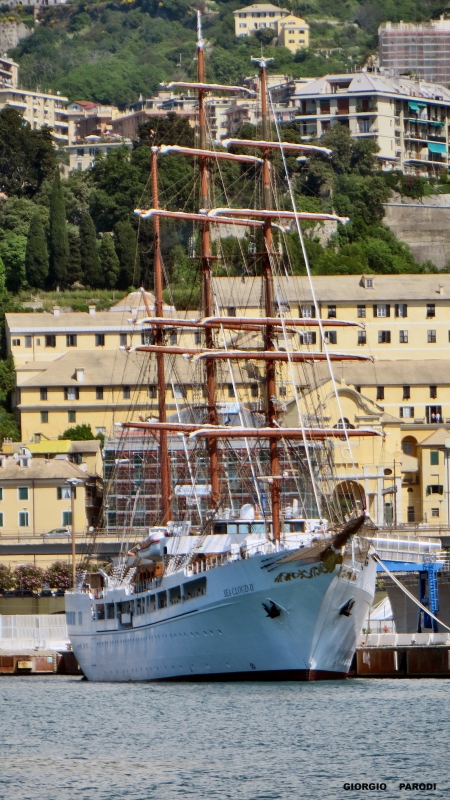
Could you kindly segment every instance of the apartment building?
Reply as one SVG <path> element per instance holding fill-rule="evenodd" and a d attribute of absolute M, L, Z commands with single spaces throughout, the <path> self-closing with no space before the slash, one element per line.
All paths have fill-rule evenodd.
<path fill-rule="evenodd" d="M 94 166 L 95 159 L 101 156 L 106 157 L 108 153 L 112 152 L 124 146 L 131 150 L 133 146 L 131 140 L 118 137 L 113 137 L 114 140 L 109 139 L 103 140 L 100 136 L 90 135 L 86 139 L 65 147 L 69 155 L 69 171 L 76 169 L 84 171 Z"/>
<path fill-rule="evenodd" d="M 67 107 L 69 122 L 69 144 L 73 144 L 84 141 L 88 137 L 92 136 L 107 137 L 112 134 L 112 121 L 117 118 L 122 114 L 116 106 L 97 103 L 90 101 L 86 101 L 78 100 L 73 102 Z"/>
<path fill-rule="evenodd" d="M 30 125 L 34 129 L 39 129 L 45 126 L 53 128 L 53 135 L 57 142 L 61 144 L 68 143 L 68 118 L 66 105 L 69 99 L 58 94 L 54 95 L 49 93 L 34 92 L 19 88 L 19 66 L 13 61 L 6 58 L 0 58 L 0 110 L 7 107 L 16 109 Z"/>
<path fill-rule="evenodd" d="M 379 45 L 379 60 L 380 66 L 386 68 L 390 74 L 403 74 L 409 72 L 422 79 L 448 86 L 450 82 L 450 19 L 445 19 L 443 15 L 438 19 L 423 23 L 406 23 L 402 21 L 398 23 L 387 22 L 382 24 L 378 29 Z"/>
<path fill-rule="evenodd" d="M 133 292 L 120 300 L 108 311 L 97 312 L 95 305 L 91 305 L 88 312 L 63 311 L 56 305 L 52 312 L 34 313 L 11 313 L 7 315 L 6 326 L 7 353 L 13 356 L 17 367 L 29 362 L 50 362 L 69 352 L 88 351 L 103 352 L 137 344 L 141 339 L 141 333 L 136 331 L 135 320 L 147 314 L 141 292 Z M 150 309 L 154 310 L 154 295 L 146 291 L 146 298 Z M 173 307 L 164 304 L 164 313 L 169 314 L 174 311 Z"/>
<path fill-rule="evenodd" d="M 448 129 L 450 117 L 450 91 L 443 86 L 405 77 L 389 77 L 384 74 L 363 72 L 340 75 L 328 75 L 298 87 L 286 103 L 298 109 L 296 116 L 304 139 L 320 138 L 330 125 L 341 124 L 346 126 L 353 137 L 374 140 L 379 146 L 378 160 L 383 169 L 400 169 L 407 174 L 434 176 L 449 168 L 448 143 Z"/>
<path fill-rule="evenodd" d="M 80 532 L 85 532 L 92 521 L 90 494 L 86 486 L 91 482 L 89 476 L 75 464 L 65 459 L 34 459 L 28 447 L 22 447 L 19 454 L 11 455 L 0 454 L 0 536 L 19 533 L 22 537 L 40 536 L 55 529 L 70 528 L 72 522 L 71 505 L 71 487 L 69 481 L 77 480 L 74 500 L 75 512 L 75 528 Z"/>
<path fill-rule="evenodd" d="M 241 37 L 253 35 L 257 30 L 266 28 L 273 29 L 278 44 L 286 47 L 292 52 L 309 46 L 309 26 L 304 19 L 294 16 L 288 9 L 284 9 L 269 3 L 257 3 L 234 11 L 235 23 L 235 36 Z"/>

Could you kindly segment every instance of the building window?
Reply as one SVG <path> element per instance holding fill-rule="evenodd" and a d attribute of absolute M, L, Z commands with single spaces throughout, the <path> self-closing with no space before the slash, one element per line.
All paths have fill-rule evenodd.
<path fill-rule="evenodd" d="M 62 526 L 64 527 L 68 527 L 72 525 L 72 516 L 71 511 L 63 511 L 62 514 Z"/>
<path fill-rule="evenodd" d="M 130 386 L 123 386 L 122 395 L 123 399 L 130 399 L 131 393 Z"/>
<path fill-rule="evenodd" d="M 282 397 L 286 397 L 287 395 L 287 390 L 286 386 L 280 386 L 279 389 L 279 395 Z"/>
<path fill-rule="evenodd" d="M 378 343 L 390 343 L 391 341 L 391 332 L 389 331 L 379 331 L 378 334 Z"/>
<path fill-rule="evenodd" d="M 427 315 L 426 313 L 427 318 L 434 318 L 435 316 L 435 304 L 427 304 Z"/>
<path fill-rule="evenodd" d="M 299 308 L 299 316 L 302 318 L 314 318 L 315 316 L 315 309 L 313 305 L 301 305 Z"/>
<path fill-rule="evenodd" d="M 170 333 L 169 340 L 170 345 L 177 345 L 178 338 L 177 336 L 177 332 L 176 330 L 172 330 Z"/>
<path fill-rule="evenodd" d="M 436 330 L 428 330 L 427 333 L 427 342 L 430 343 L 436 343 Z"/>
<path fill-rule="evenodd" d="M 406 330 L 400 330 L 399 333 L 399 342 L 402 343 L 408 343 L 408 331 Z"/>
<path fill-rule="evenodd" d="M 439 508 L 432 508 L 431 511 L 431 517 L 436 518 L 440 517 L 439 516 Z"/>
<path fill-rule="evenodd" d="M 28 500 L 28 487 L 18 487 L 18 497 L 19 501 Z"/>
<path fill-rule="evenodd" d="M 79 398 L 79 391 L 78 387 L 65 387 L 64 392 L 65 400 L 69 400 L 71 401 L 78 400 Z"/>
<path fill-rule="evenodd" d="M 202 332 L 200 331 L 195 331 L 194 336 L 194 344 L 197 345 L 201 345 L 202 343 Z"/>
<path fill-rule="evenodd" d="M 77 345 L 77 334 L 67 334 L 66 337 L 66 346 L 69 347 L 76 347 Z"/>
<path fill-rule="evenodd" d="M 36 341 L 36 346 L 40 346 L 41 342 L 40 338 L 37 338 Z"/>
<path fill-rule="evenodd" d="M 119 340 L 120 346 L 127 346 L 127 334 L 125 333 L 121 333 L 119 336 Z"/>
<path fill-rule="evenodd" d="M 48 423 L 48 420 L 49 416 L 48 411 L 41 411 L 40 414 L 40 419 L 41 423 Z"/>
<path fill-rule="evenodd" d="M 29 335 L 25 336 L 25 348 L 31 348 L 32 346 L 32 336 L 27 336 Z"/>
<path fill-rule="evenodd" d="M 336 317 L 336 305 L 329 305 L 328 308 L 328 319 L 335 319 Z"/>
<path fill-rule="evenodd" d="M 385 394 L 384 390 L 384 386 L 377 386 L 376 399 L 379 400 L 384 400 Z"/>
<path fill-rule="evenodd" d="M 153 332 L 149 331 L 143 331 L 141 334 L 141 344 L 144 345 L 153 345 L 155 340 Z"/>
<path fill-rule="evenodd" d="M 157 399 L 157 386 L 155 385 L 149 385 L 148 390 L 149 398 L 152 399 Z"/>
<path fill-rule="evenodd" d="M 439 465 L 439 451 L 435 451 L 431 450 L 430 453 L 430 465 L 435 465 L 433 466 Z"/>
<path fill-rule="evenodd" d="M 433 385 L 429 387 L 430 393 L 430 398 L 432 399 L 436 399 L 437 397 L 437 386 L 435 385 Z"/>
<path fill-rule="evenodd" d="M 410 390 L 410 386 L 403 386 L 403 400 L 411 399 L 410 398 L 411 395 Z"/>
<path fill-rule="evenodd" d="M 48 389 L 46 388 L 40 388 L 40 400 L 42 401 L 46 401 L 48 398 Z"/>
<path fill-rule="evenodd" d="M 71 499 L 71 488 L 68 486 L 60 486 L 58 487 L 57 488 L 57 498 L 58 500 L 65 499 L 63 500 Z M 74 489 L 74 493 L 76 491 L 75 487 Z M 75 493 L 74 496 L 76 496 Z"/>
<path fill-rule="evenodd" d="M 426 420 L 428 424 L 437 424 L 442 422 L 442 407 L 437 405 L 436 406 L 426 406 Z"/>
<path fill-rule="evenodd" d="M 103 347 L 105 344 L 105 335 L 103 334 L 96 334 L 95 337 L 95 346 L 99 346 Z"/>
<path fill-rule="evenodd" d="M 337 344 L 337 332 L 335 331 L 326 331 L 325 334 L 325 343 L 330 344 Z"/>
<path fill-rule="evenodd" d="M 96 399 L 99 400 L 103 400 L 104 398 L 104 392 L 103 387 L 96 387 Z"/>
<path fill-rule="evenodd" d="M 414 418 L 414 407 L 408 406 L 402 406 L 404 407 L 400 407 L 400 418 L 410 418 L 408 419 Z"/>
<path fill-rule="evenodd" d="M 366 331 L 362 330 L 358 331 L 358 337 L 357 341 L 358 345 L 365 345 L 367 342 L 367 338 Z"/>
<path fill-rule="evenodd" d="M 234 398 L 235 396 L 235 391 L 234 386 L 232 383 L 228 383 L 230 384 L 227 384 L 227 389 L 228 397 L 230 398 Z"/>
<path fill-rule="evenodd" d="M 426 490 L 426 495 L 435 494 L 443 495 L 443 485 L 437 484 L 430 484 L 432 485 L 427 485 Z"/>
<path fill-rule="evenodd" d="M 185 391 L 183 386 L 179 384 L 174 384 L 173 389 L 173 394 L 175 399 L 184 399 L 185 397 Z"/>
<path fill-rule="evenodd" d="M 399 318 L 406 318 L 407 316 L 407 304 L 396 304 L 395 307 L 395 316 Z"/>
<path fill-rule="evenodd" d="M 2 511 L 1 513 L 0 511 L 0 527 L 3 527 L 4 525 L 3 516 L 4 516 Z"/>
<path fill-rule="evenodd" d="M 302 333 L 299 333 L 300 343 L 303 344 L 316 344 L 316 332 L 306 332 Z"/>
<path fill-rule="evenodd" d="M 390 304 L 377 304 L 373 306 L 373 316 L 379 318 L 383 318 L 390 317 Z"/>
<path fill-rule="evenodd" d="M 415 521 L 415 511 L 414 506 L 408 506 L 407 509 L 407 521 L 410 523 Z"/>
<path fill-rule="evenodd" d="M 236 307 L 234 306 L 232 306 L 227 308 L 227 316 L 230 317 L 236 317 Z"/>
<path fill-rule="evenodd" d="M 21 345 L 21 341 L 20 338 L 16 338 L 12 339 L 12 346 L 14 347 L 18 347 Z M 449 332 L 449 341 L 450 339 L 450 330 Z"/>
<path fill-rule="evenodd" d="M 76 412 L 73 410 L 69 410 L 68 413 L 68 422 L 71 423 L 75 423 L 76 421 Z"/>
<path fill-rule="evenodd" d="M 251 391 L 251 396 L 254 398 L 258 398 L 259 394 L 259 387 L 257 383 L 252 383 L 250 387 Z"/>
<path fill-rule="evenodd" d="M 360 318 L 365 318 L 366 316 L 366 306 L 364 305 L 358 305 L 357 308 L 357 317 Z"/>
<path fill-rule="evenodd" d="M 45 346 L 48 347 L 55 348 L 56 346 L 56 335 L 51 334 L 53 335 L 46 335 L 45 338 Z"/>
<path fill-rule="evenodd" d="M 24 511 L 26 512 L 19 512 L 19 527 L 28 527 L 29 525 L 29 517 L 28 512 Z"/>

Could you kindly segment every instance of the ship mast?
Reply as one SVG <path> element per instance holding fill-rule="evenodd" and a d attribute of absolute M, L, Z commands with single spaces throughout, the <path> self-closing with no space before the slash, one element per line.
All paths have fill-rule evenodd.
<path fill-rule="evenodd" d="M 161 429 L 159 437 L 159 441 L 161 476 L 161 520 L 164 526 L 171 518 L 172 512 L 170 476 L 170 466 L 168 446 L 168 431 Z M 154 240 L 154 279 L 155 301 L 155 316 L 159 318 L 163 317 L 163 286 L 162 265 L 160 243 L 160 217 L 156 215 L 153 220 Z M 158 394 L 158 420 L 162 423 L 166 422 L 165 372 L 164 351 L 159 348 L 156 354 Z M 152 201 L 155 208 L 159 208 L 158 177 L 158 169 L 157 160 L 159 147 L 152 147 L 151 163 L 152 181 Z M 161 349 L 164 344 L 163 328 L 158 326 L 155 332 L 155 343 Z"/>
<path fill-rule="evenodd" d="M 212 317 L 214 313 L 210 268 L 211 252 L 210 223 L 206 222 L 202 225 L 201 242 L 202 286 L 202 294 L 203 312 L 205 317 Z M 197 77 L 199 85 L 198 94 L 199 118 L 199 144 L 201 150 L 206 150 L 205 89 L 200 86 L 205 83 L 204 42 L 202 37 L 201 16 L 199 10 L 197 14 L 198 26 L 197 49 Z M 211 492 L 211 503 L 213 510 L 218 508 L 220 499 L 218 457 L 218 441 L 215 437 L 208 440 L 208 447 L 210 466 Z M 208 415 L 208 423 L 217 426 L 216 389 L 214 359 L 206 359 L 206 376 Z M 209 210 L 209 184 L 208 161 L 206 156 L 200 156 L 200 167 L 201 208 L 205 210 Z M 206 346 L 208 350 L 214 347 L 213 329 L 206 329 L 205 334 Z"/>
<path fill-rule="evenodd" d="M 271 217 L 266 217 L 263 230 L 265 247 L 263 258 L 263 280 L 266 317 L 271 318 L 274 313 L 274 304 L 273 277 L 271 261 L 273 249 L 272 222 Z M 268 427 L 277 427 L 276 392 L 276 361 L 271 359 L 266 361 L 266 383 L 267 423 Z M 266 69 L 267 63 L 274 59 L 261 58 L 252 60 L 259 65 L 262 123 L 262 137 L 265 142 L 269 142 L 270 134 L 268 121 Z M 280 507 L 280 488 L 278 480 L 274 480 L 271 485 L 272 525 L 272 533 L 275 541 L 280 541 L 281 536 Z M 263 164 L 262 172 L 264 206 L 267 211 L 272 208 L 272 201 L 270 181 L 269 147 L 265 147 L 262 152 Z M 279 477 L 279 461 L 277 440 L 272 437 L 269 442 L 269 451 L 271 476 Z M 265 325 L 264 348 L 267 353 L 275 350 L 273 324 Z"/>

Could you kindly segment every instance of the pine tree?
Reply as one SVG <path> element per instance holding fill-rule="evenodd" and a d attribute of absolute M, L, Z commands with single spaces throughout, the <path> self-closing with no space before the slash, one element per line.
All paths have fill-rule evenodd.
<path fill-rule="evenodd" d="M 120 220 L 115 227 L 115 247 L 120 262 L 119 287 L 125 289 L 138 284 L 140 277 L 139 253 L 137 248 L 136 235 L 131 223 L 127 220 Z"/>
<path fill-rule="evenodd" d="M 36 213 L 31 220 L 28 233 L 25 257 L 25 261 L 26 277 L 29 285 L 35 288 L 44 289 L 47 283 L 49 271 L 49 258 L 45 234 L 39 213 Z"/>
<path fill-rule="evenodd" d="M 60 286 L 62 287 L 67 284 L 67 272 L 69 256 L 68 236 L 67 231 L 65 203 L 61 185 L 59 169 L 55 173 L 50 199 L 49 218 L 50 223 L 49 238 L 49 271 L 48 282 L 50 287 Z"/>
<path fill-rule="evenodd" d="M 78 233 L 74 230 L 68 229 L 69 252 L 68 273 L 68 284 L 71 285 L 76 282 L 82 282 L 83 278 L 83 274 L 81 266 L 80 241 Z"/>
<path fill-rule="evenodd" d="M 81 219 L 79 228 L 80 238 L 80 246 L 81 264 L 84 277 L 84 282 L 91 287 L 100 288 L 104 283 L 97 246 L 96 234 L 94 225 L 91 217 L 89 213 L 84 213 Z"/>
<path fill-rule="evenodd" d="M 102 273 L 105 284 L 109 288 L 115 288 L 117 284 L 119 273 L 119 259 L 115 250 L 113 241 L 109 233 L 104 233 L 99 252 Z"/>

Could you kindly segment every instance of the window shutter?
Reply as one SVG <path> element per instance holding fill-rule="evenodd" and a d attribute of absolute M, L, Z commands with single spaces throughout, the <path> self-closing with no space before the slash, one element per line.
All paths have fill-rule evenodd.
<path fill-rule="evenodd" d="M 315 305 L 312 305 L 311 308 L 311 318 L 315 318 L 316 316 L 316 312 Z"/>
<path fill-rule="evenodd" d="M 377 317 L 377 306 L 375 303 L 373 306 L 373 316 L 376 317 Z"/>
<path fill-rule="evenodd" d="M 60 500 L 62 499 L 62 487 L 58 486 L 60 487 L 57 487 L 57 499 Z"/>
<path fill-rule="evenodd" d="M 390 317 L 390 304 L 386 304 L 386 317 Z"/>
<path fill-rule="evenodd" d="M 399 317 L 399 308 L 400 308 L 399 304 L 395 304 L 395 317 Z"/>
<path fill-rule="evenodd" d="M 403 407 L 400 407 L 400 418 L 403 418 Z"/>
<path fill-rule="evenodd" d="M 407 304 L 403 304 L 403 317 L 406 318 L 407 316 Z"/>
<path fill-rule="evenodd" d="M 441 495 L 443 495 L 443 485 L 438 485 L 438 493 Z"/>
<path fill-rule="evenodd" d="M 68 389 L 66 388 L 64 388 L 64 396 L 65 400 L 68 400 Z"/>

